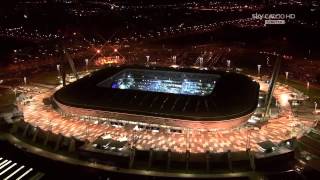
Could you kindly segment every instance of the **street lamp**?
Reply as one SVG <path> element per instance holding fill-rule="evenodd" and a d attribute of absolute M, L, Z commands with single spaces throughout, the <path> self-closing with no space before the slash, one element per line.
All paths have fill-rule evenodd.
<path fill-rule="evenodd" d="M 231 60 L 227 60 L 227 64 L 228 70 L 230 68 Z"/>
<path fill-rule="evenodd" d="M 58 72 L 58 76 L 62 75 L 61 74 L 60 64 L 57 64 L 56 67 Z"/>
<path fill-rule="evenodd" d="M 261 69 L 261 65 L 259 63 L 257 66 L 258 74 L 259 77 L 260 75 Z"/>
<path fill-rule="evenodd" d="M 87 123 L 85 127 L 86 127 L 85 132 L 87 141 L 89 138 L 89 126 L 88 128 L 89 124 L 90 123 L 85 122 Z"/>
<path fill-rule="evenodd" d="M 253 129 L 251 128 L 253 127 L 249 127 L 247 130 L 247 136 L 246 149 L 251 149 L 251 134 Z"/>
<path fill-rule="evenodd" d="M 27 83 L 27 78 L 25 76 L 23 79 L 24 81 L 25 86 Z"/>
<path fill-rule="evenodd" d="M 114 49 L 115 54 L 117 51 L 118 53 L 118 49 Z"/>
<path fill-rule="evenodd" d="M 85 59 L 86 71 L 87 73 L 88 71 L 88 67 L 89 59 Z"/>
<path fill-rule="evenodd" d="M 288 79 L 289 72 L 285 72 L 285 77 L 287 81 Z"/>
<path fill-rule="evenodd" d="M 48 125 L 47 130 L 48 128 L 48 131 L 52 132 L 52 124 L 51 120 L 53 119 L 49 118 L 46 120 L 48 120 L 48 124 L 46 125 Z"/>
<path fill-rule="evenodd" d="M 100 48 L 99 50 L 98 48 L 96 51 L 97 54 L 100 54 L 101 52 Z"/>
<path fill-rule="evenodd" d="M 150 56 L 148 55 L 146 56 L 147 64 L 148 65 L 149 64 Z"/>
<path fill-rule="evenodd" d="M 172 57 L 173 63 L 173 65 L 176 65 L 176 56 L 174 56 Z"/>
<path fill-rule="evenodd" d="M 13 91 L 16 97 L 17 94 L 17 89 L 15 88 L 13 88 Z"/>
<path fill-rule="evenodd" d="M 199 67 L 202 68 L 203 66 L 203 57 L 200 57 L 199 60 Z"/>
<path fill-rule="evenodd" d="M 189 140 L 190 136 L 190 129 L 186 129 L 186 150 L 189 150 L 190 146 L 190 138 Z"/>
<path fill-rule="evenodd" d="M 311 52 L 311 48 L 310 50 L 309 48 L 308 53 L 309 58 L 310 58 Z"/>
<path fill-rule="evenodd" d="M 61 71 L 60 64 L 57 64 L 56 66 L 58 73 L 58 78 L 59 82 L 61 82 L 60 78 L 61 76 Z M 61 77 L 61 79 L 62 79 L 62 78 Z"/>

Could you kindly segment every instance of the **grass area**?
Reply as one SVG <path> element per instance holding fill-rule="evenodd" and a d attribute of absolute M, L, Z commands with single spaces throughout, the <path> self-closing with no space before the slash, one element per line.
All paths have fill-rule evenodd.
<path fill-rule="evenodd" d="M 8 89 L 0 88 L 0 107 L 3 106 L 13 103 L 15 99 L 14 93 L 10 90 Z"/>
<path fill-rule="evenodd" d="M 303 83 L 295 80 L 289 80 L 291 79 L 285 80 L 285 76 L 279 76 L 278 81 L 278 82 L 289 85 L 290 86 L 302 92 L 310 97 L 310 99 L 316 99 L 320 98 L 320 89 L 311 85 L 310 86 L 308 90 L 306 84 Z"/>
<path fill-rule="evenodd" d="M 43 72 L 34 76 L 30 79 L 31 82 L 44 84 L 53 85 L 58 85 L 59 83 L 59 81 L 57 77 L 57 71 L 54 71 L 50 72 Z"/>
<path fill-rule="evenodd" d="M 57 76 L 58 76 L 58 72 L 56 70 L 54 71 L 49 71 L 38 73 L 30 78 L 30 82 L 43 84 L 50 85 L 60 85 L 59 80 Z M 84 72 L 84 68 L 77 68 L 77 73 L 80 74 L 82 69 Z M 73 72 L 69 69 L 66 69 L 66 74 L 70 74 Z"/>
<path fill-rule="evenodd" d="M 290 79 L 286 80 L 284 75 L 279 75 L 277 82 L 278 82 L 289 85 L 289 86 L 294 88 L 300 91 L 309 96 L 311 100 L 318 99 L 320 98 L 320 88 L 315 87 L 311 85 L 310 86 L 308 90 L 306 84 L 307 83 L 303 83 L 299 81 Z M 245 68 L 243 69 L 243 73 L 252 75 L 256 76 L 257 74 L 257 72 L 256 71 Z"/>

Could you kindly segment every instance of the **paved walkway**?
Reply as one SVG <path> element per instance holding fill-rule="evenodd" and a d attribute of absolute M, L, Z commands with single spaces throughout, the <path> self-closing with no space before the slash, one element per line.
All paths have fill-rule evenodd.
<path fill-rule="evenodd" d="M 94 124 L 78 119 L 73 119 L 61 116 L 60 114 L 49 107 L 43 105 L 42 99 L 51 95 L 53 91 L 39 88 L 38 87 L 36 92 L 30 90 L 28 94 L 31 98 L 28 104 L 23 106 L 25 121 L 28 122 L 45 130 L 49 130 L 55 133 L 60 133 L 67 137 L 72 136 L 82 140 L 87 139 L 92 142 L 97 138 L 104 134 L 109 134 L 116 140 L 122 137 L 126 137 L 130 140 L 135 139 L 134 144 L 139 149 L 147 149 L 152 148 L 156 150 L 165 150 L 170 149 L 173 151 L 184 152 L 188 149 L 192 152 L 204 152 L 208 150 L 215 152 L 223 152 L 228 150 L 235 151 L 243 151 L 249 147 L 254 151 L 258 151 L 258 147 L 257 143 L 267 140 L 277 143 L 295 136 L 299 137 L 309 128 L 313 125 L 313 121 L 306 119 L 302 119 L 292 118 L 292 111 L 288 103 L 290 96 L 293 92 L 286 87 L 277 85 L 274 94 L 277 100 L 280 102 L 281 110 L 279 117 L 268 121 L 261 129 L 257 128 L 247 128 L 245 127 L 226 131 L 210 132 L 194 132 L 179 134 L 181 133 L 169 133 L 162 131 L 155 133 L 148 131 L 143 131 L 139 132 L 126 128 L 116 128 L 106 124 Z M 260 87 L 263 91 L 266 87 L 263 83 Z"/>

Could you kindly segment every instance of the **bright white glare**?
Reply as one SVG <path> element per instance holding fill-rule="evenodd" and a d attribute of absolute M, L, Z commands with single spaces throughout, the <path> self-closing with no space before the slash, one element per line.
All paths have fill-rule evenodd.
<path fill-rule="evenodd" d="M 281 94 L 280 97 L 279 102 L 280 106 L 285 106 L 289 105 L 289 95 L 284 93 L 285 94 Z"/>

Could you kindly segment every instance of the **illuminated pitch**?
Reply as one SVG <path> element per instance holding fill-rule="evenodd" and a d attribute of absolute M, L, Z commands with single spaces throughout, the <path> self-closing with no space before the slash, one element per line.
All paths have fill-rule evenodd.
<path fill-rule="evenodd" d="M 190 95 L 205 96 L 211 94 L 215 86 L 216 81 L 219 79 L 220 75 L 201 73 L 177 72 L 173 71 L 151 70 L 131 69 L 124 69 L 118 73 L 99 83 L 98 86 L 103 87 L 117 89 L 126 89 L 165 93 L 179 94 Z"/>

